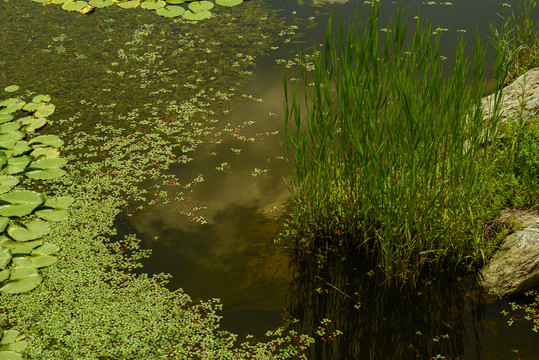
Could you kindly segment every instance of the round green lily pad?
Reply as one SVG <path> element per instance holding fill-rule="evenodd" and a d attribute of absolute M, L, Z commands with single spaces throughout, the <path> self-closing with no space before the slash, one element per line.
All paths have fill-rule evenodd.
<path fill-rule="evenodd" d="M 61 147 L 64 143 L 58 136 L 54 135 L 42 135 L 34 138 L 29 141 L 29 145 L 33 146 L 35 148 L 41 147 L 50 146 L 57 148 Z"/>
<path fill-rule="evenodd" d="M 170 17 L 168 18 L 176 17 L 180 16 L 185 13 L 185 9 L 183 7 L 179 6 L 166 6 L 164 7 L 156 10 L 157 15 L 165 17 Z"/>
<path fill-rule="evenodd" d="M 9 294 L 14 294 L 27 292 L 32 290 L 38 286 L 42 282 L 43 276 L 40 274 L 34 274 L 23 278 L 19 278 L 13 281 L 9 282 L 0 289 L 2 291 Z"/>
<path fill-rule="evenodd" d="M 41 107 L 37 109 L 35 113 L 35 117 L 45 117 L 49 116 L 54 113 L 55 109 L 55 105 L 53 104 L 46 104 Z M 73 4 L 81 3 L 87 4 L 83 1 L 77 1 L 77 2 Z M 77 8 L 80 4 L 78 5 L 72 5 L 73 7 L 77 6 Z M 67 10 L 70 11 L 79 11 L 77 10 Z M 65 3 L 67 4 L 71 4 L 73 3 Z M 83 7 L 86 6 L 85 4 Z"/>
<path fill-rule="evenodd" d="M 166 3 L 165 1 L 160 0 L 158 1 L 145 1 L 141 3 L 141 8 L 145 9 L 154 10 L 156 10 L 165 7 Z"/>
<path fill-rule="evenodd" d="M 59 168 L 63 167 L 67 164 L 67 160 L 63 158 L 44 158 L 46 159 L 41 159 L 31 162 L 27 169 L 29 171 L 38 169 L 41 170 L 52 168 Z"/>
<path fill-rule="evenodd" d="M 0 175 L 0 194 L 5 193 L 9 191 L 15 186 L 19 184 L 19 180 L 17 177 L 2 175 Z"/>
<path fill-rule="evenodd" d="M 230 7 L 239 5 L 243 3 L 243 0 L 216 0 L 216 4 L 223 6 L 226 6 Z"/>
<path fill-rule="evenodd" d="M 30 154 L 30 155 L 33 159 L 48 158 L 58 158 L 60 155 L 60 151 L 57 149 L 53 147 L 44 147 L 33 150 Z"/>
<path fill-rule="evenodd" d="M 50 229 L 48 223 L 41 220 L 31 220 L 20 223 L 11 225 L 7 231 L 8 235 L 14 239 L 14 240 L 23 242 L 37 239 L 49 233 Z"/>
<path fill-rule="evenodd" d="M 19 86 L 15 85 L 10 85 L 12 86 L 8 86 L 5 88 L 4 89 L 5 92 L 14 92 L 18 90 L 19 90 Z"/>
<path fill-rule="evenodd" d="M 58 168 L 49 168 L 47 169 L 31 171 L 25 173 L 26 176 L 31 179 L 48 180 L 55 179 L 60 177 L 66 174 L 66 171 L 63 170 Z"/>
<path fill-rule="evenodd" d="M 0 124 L 5 123 L 10 121 L 15 117 L 11 114 L 0 114 Z"/>
<path fill-rule="evenodd" d="M 32 102 L 37 103 L 45 102 L 49 102 L 51 99 L 50 95 L 45 95 L 41 94 L 36 96 L 32 99 Z"/>
<path fill-rule="evenodd" d="M 3 246 L 0 246 L 0 270 L 4 270 L 10 263 L 12 258 L 12 253 L 11 249 L 8 248 Z"/>
<path fill-rule="evenodd" d="M 183 16 L 186 20 L 197 21 L 207 19 L 211 17 L 212 15 L 211 11 L 205 10 L 194 12 L 190 11 L 192 10 L 187 10 L 183 15 Z"/>
<path fill-rule="evenodd" d="M 133 0 L 129 1 L 117 3 L 118 6 L 125 9 L 131 8 L 135 8 L 139 6 L 140 2 L 137 0 Z"/>
<path fill-rule="evenodd" d="M 88 2 L 90 3 L 89 4 L 94 6 L 97 8 L 103 8 L 111 6 L 115 3 L 110 0 L 92 0 Z"/>
<path fill-rule="evenodd" d="M 213 8 L 214 6 L 214 4 L 212 2 L 208 1 L 194 1 L 190 3 L 189 3 L 188 7 L 192 12 L 196 12 L 205 10 L 209 10 Z"/>
<path fill-rule="evenodd" d="M 169 4 L 176 5 L 180 4 L 185 3 L 186 0 L 167 0 L 165 1 Z"/>

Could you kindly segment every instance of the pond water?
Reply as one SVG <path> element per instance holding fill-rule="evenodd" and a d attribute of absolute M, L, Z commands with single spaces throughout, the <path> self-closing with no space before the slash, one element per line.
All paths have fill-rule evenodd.
<path fill-rule="evenodd" d="M 330 12 L 345 20 L 352 12 L 366 17 L 368 7 L 361 0 L 251 0 L 238 9 L 191 27 L 141 11 L 104 9 L 87 16 L 67 14 L 56 6 L 44 8 L 33 3 L 23 4 L 7 1 L 0 3 L 0 84 L 24 84 L 26 91 L 52 94 L 62 120 L 50 131 L 96 135 L 86 140 L 89 147 L 98 147 L 112 153 L 114 136 L 132 139 L 131 146 L 154 148 L 170 146 L 170 151 L 155 151 L 156 159 L 174 158 L 157 175 L 142 179 L 149 196 L 145 205 L 135 200 L 115 221 L 121 235 L 135 233 L 153 253 L 141 271 L 157 274 L 163 272 L 173 274 L 168 285 L 171 289 L 182 288 L 195 299 L 220 298 L 224 306 L 222 328 L 239 334 L 261 336 L 265 331 L 286 324 L 291 317 L 300 321 L 290 326 L 310 333 L 324 318 L 334 321 L 327 327 L 345 332 L 334 340 L 320 339 L 309 354 L 312 359 L 419 359 L 442 357 L 454 359 L 538 359 L 539 338 L 526 320 L 509 326 L 501 311 L 510 311 L 509 301 L 484 301 L 469 279 L 456 279 L 444 274 L 412 291 L 386 290 L 377 275 L 358 259 L 329 258 L 322 268 L 315 258 L 304 258 L 289 248 L 286 239 L 276 242 L 284 228 L 276 218 L 288 196 L 286 184 L 288 169 L 282 157 L 283 109 L 282 77 L 283 64 L 291 63 L 286 75 L 292 77 L 298 52 L 307 53 L 312 45 L 323 42 Z M 473 45 L 476 29 L 486 40 L 491 23 L 501 24 L 499 2 L 488 0 L 444 2 L 404 1 L 410 17 L 418 13 L 429 19 L 442 34 L 442 51 L 449 65 L 458 36 L 463 36 Z M 395 2 L 383 1 L 381 19 L 385 22 L 397 9 Z M 157 162 L 141 165 L 146 172 L 154 171 Z M 170 180 L 182 185 L 180 195 L 170 195 L 178 190 Z M 159 132 L 159 139 L 144 135 Z"/>

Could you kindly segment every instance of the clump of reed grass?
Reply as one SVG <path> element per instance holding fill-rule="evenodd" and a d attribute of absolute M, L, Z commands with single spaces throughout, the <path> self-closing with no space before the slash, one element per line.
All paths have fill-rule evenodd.
<path fill-rule="evenodd" d="M 493 111 L 491 117 L 484 117 L 480 106 L 485 84 L 484 74 L 485 54 L 478 37 L 472 62 L 464 55 L 464 41 L 457 46 L 454 65 L 448 75 L 442 68 L 439 53 L 439 36 L 433 36 L 430 25 L 419 21 L 411 34 L 400 11 L 396 19 L 389 24 L 384 41 L 380 39 L 379 5 L 373 3 L 367 23 L 362 27 L 357 19 L 350 25 L 346 36 L 341 25 L 340 38 L 334 43 L 331 22 L 328 27 L 324 52 L 315 54 L 313 73 L 303 71 L 298 82 L 292 88 L 284 78 L 286 105 L 286 155 L 291 168 L 290 192 L 294 224 L 304 245 L 320 247 L 320 243 L 363 249 L 376 257 L 379 265 L 390 279 L 415 280 L 425 264 L 444 263 L 469 265 L 487 256 L 488 245 L 481 235 L 491 184 L 492 167 L 488 157 L 492 141 L 497 135 L 498 111 Z M 507 57 L 502 54 L 496 60 L 497 83 L 494 109 L 498 108 L 501 98 L 500 92 L 508 66 Z"/>

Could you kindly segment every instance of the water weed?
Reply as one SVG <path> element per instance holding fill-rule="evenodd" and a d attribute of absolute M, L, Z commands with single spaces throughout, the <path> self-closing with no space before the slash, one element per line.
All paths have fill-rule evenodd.
<path fill-rule="evenodd" d="M 430 25 L 418 21 L 415 29 L 409 32 L 401 13 L 387 27 L 385 39 L 381 36 L 378 18 L 379 5 L 373 4 L 370 8 L 369 20 L 363 26 L 356 20 L 345 32 L 342 28 L 335 42 L 330 23 L 324 50 L 315 54 L 313 73 L 302 71 L 300 82 L 290 88 L 284 80 L 286 99 L 286 151 L 291 170 L 290 192 L 293 209 L 293 223 L 306 247 L 319 247 L 325 243 L 359 249 L 376 255 L 379 265 L 390 279 L 414 280 L 426 264 L 469 265 L 482 262 L 491 250 L 481 233 L 483 224 L 490 216 L 489 199 L 493 168 L 488 156 L 497 132 L 498 118 L 497 111 L 485 118 L 480 105 L 485 83 L 484 74 L 485 52 L 478 37 L 472 63 L 464 54 L 464 42 L 457 46 L 454 65 L 448 73 L 442 67 L 439 54 L 439 35 L 432 36 Z M 496 93 L 493 108 L 497 109 L 501 99 L 501 88 L 508 61 L 514 58 L 501 53 L 496 60 Z"/>

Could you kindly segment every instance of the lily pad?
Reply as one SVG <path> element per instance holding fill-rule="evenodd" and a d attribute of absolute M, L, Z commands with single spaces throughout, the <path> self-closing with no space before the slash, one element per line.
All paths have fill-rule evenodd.
<path fill-rule="evenodd" d="M 29 141 L 29 145 L 33 146 L 35 148 L 46 146 L 50 146 L 58 148 L 62 146 L 64 143 L 58 136 L 54 135 L 42 135 L 34 138 Z"/>
<path fill-rule="evenodd" d="M 4 270 L 11 263 L 12 257 L 12 253 L 11 249 L 8 248 L 3 246 L 0 246 L 0 270 Z"/>
<path fill-rule="evenodd" d="M 9 278 L 11 271 L 8 269 L 0 271 L 0 282 L 2 282 L 8 279 L 10 279 Z M 0 358 L 1 360 L 1 356 Z"/>
<path fill-rule="evenodd" d="M 170 17 L 168 18 L 176 17 L 180 16 L 185 13 L 185 9 L 183 7 L 179 6 L 167 6 L 156 10 L 156 14 L 163 17 Z"/>
<path fill-rule="evenodd" d="M 192 12 L 196 12 L 205 10 L 209 10 L 213 8 L 214 6 L 214 4 L 212 2 L 208 1 L 194 1 L 190 3 L 189 3 L 188 7 Z"/>
<path fill-rule="evenodd" d="M 5 193 L 9 191 L 20 182 L 18 178 L 13 176 L 1 175 L 0 176 L 0 194 Z"/>
<path fill-rule="evenodd" d="M 46 159 L 41 159 L 31 162 L 27 169 L 28 171 L 37 170 L 41 170 L 53 168 L 59 168 L 63 167 L 67 164 L 67 160 L 64 158 L 44 158 Z"/>
<path fill-rule="evenodd" d="M 56 108 L 54 104 L 46 104 L 36 110 L 35 115 L 37 117 L 45 117 L 49 116 L 53 114 Z M 66 6 L 69 4 L 73 4 L 75 5 L 70 5 L 70 7 L 77 8 L 81 5 L 86 4 L 88 4 L 86 2 L 82 1 L 79 1 L 75 2 L 70 2 L 63 5 L 62 7 Z M 78 11 L 76 10 L 67 10 L 70 11 Z M 82 7 L 87 6 L 85 5 Z"/>
<path fill-rule="evenodd" d="M 22 132 L 18 131 L 14 131 L 6 134 L 0 135 L 0 143 L 4 143 L 9 144 L 13 142 L 13 145 L 18 141 L 23 139 L 26 135 Z"/>
<path fill-rule="evenodd" d="M 16 122 L 8 122 L 10 123 L 5 123 L 0 125 L 0 134 L 4 135 L 7 134 L 14 132 L 15 132 L 20 129 L 21 125 L 20 123 Z"/>
<path fill-rule="evenodd" d="M 11 114 L 0 114 L 0 124 L 5 123 L 10 121 L 15 117 Z"/>
<path fill-rule="evenodd" d="M 13 329 L 2 331 L 0 328 L 0 359 L 5 360 L 4 353 L 6 352 L 10 352 L 12 351 L 20 353 L 24 351 L 27 347 L 28 343 L 25 336 L 20 334 L 21 333 Z"/>
<path fill-rule="evenodd" d="M 14 280 L 36 274 L 39 272 L 36 267 L 32 266 L 23 266 L 21 267 L 12 267 L 11 270 L 10 280 Z"/>
<path fill-rule="evenodd" d="M 0 109 L 0 114 L 10 114 L 15 112 L 23 108 L 26 103 L 24 101 L 17 99 L 17 101 L 9 105 L 5 105 L 6 107 L 2 109 Z"/>
<path fill-rule="evenodd" d="M 131 0 L 133 1 L 129 1 L 121 2 L 117 3 L 118 6 L 125 9 L 131 8 L 135 8 L 139 6 L 140 2 L 137 0 Z"/>
<path fill-rule="evenodd" d="M 53 208 L 58 209 L 68 209 L 75 201 L 74 197 L 66 196 L 64 197 L 50 198 L 45 201 L 44 206 Z"/>
<path fill-rule="evenodd" d="M 13 240 L 7 236 L 3 235 L 5 236 L 0 237 L 0 245 L 10 249 L 12 251 L 12 255 L 23 255 L 30 254 L 34 249 L 39 247 L 43 244 L 43 240 L 39 240 L 24 242 L 18 242 Z"/>
<path fill-rule="evenodd" d="M 84 1 L 68 1 L 70 2 L 65 2 L 62 6 L 63 9 L 67 11 L 78 11 L 82 9 L 86 6 L 88 5 L 88 3 Z"/>
<path fill-rule="evenodd" d="M 12 191 L 8 193 L 0 195 L 0 200 L 5 204 L 0 206 L 0 216 L 7 217 L 19 217 L 27 215 L 44 202 L 44 195 L 30 190 L 21 190 L 17 191 Z"/>
<path fill-rule="evenodd" d="M 29 112 L 35 111 L 45 105 L 43 102 L 35 103 L 37 102 L 29 102 L 31 103 L 26 103 L 22 109 Z"/>
<path fill-rule="evenodd" d="M 58 168 L 49 168 L 49 169 L 30 171 L 25 173 L 25 175 L 29 178 L 34 179 L 45 180 L 49 180 L 58 178 L 66 174 L 66 171 L 63 170 Z"/>
<path fill-rule="evenodd" d="M 0 217 L 0 233 L 4 231 L 9 223 L 9 219 L 8 218 Z"/>
<path fill-rule="evenodd" d="M 40 220 L 30 220 L 20 223 L 11 225 L 7 231 L 8 235 L 14 239 L 14 240 L 23 242 L 37 239 L 49 233 L 50 229 L 49 225 L 45 222 Z"/>
<path fill-rule="evenodd" d="M 48 255 L 46 256 L 51 255 L 56 253 L 60 251 L 60 247 L 54 244 L 50 243 L 46 243 L 41 246 L 35 249 L 31 252 L 31 255 L 44 255 L 42 256 Z"/>
<path fill-rule="evenodd" d="M 15 85 L 10 85 L 12 86 L 8 86 L 5 88 L 4 89 L 5 92 L 11 92 L 9 93 L 19 90 L 19 86 Z"/>
<path fill-rule="evenodd" d="M 7 164 L 8 158 L 7 154 L 3 151 L 0 151 L 0 168 L 2 168 Z"/>
<path fill-rule="evenodd" d="M 36 103 L 45 102 L 49 102 L 51 99 L 50 95 L 36 95 L 32 100 L 32 102 Z"/>
<path fill-rule="evenodd" d="M 159 1 L 145 1 L 141 3 L 141 8 L 145 9 L 154 10 L 156 10 L 165 7 L 166 3 L 166 2 L 161 0 Z"/>
<path fill-rule="evenodd" d="M 225 6 L 230 7 L 239 5 L 243 3 L 243 0 L 216 0 L 216 4 L 223 6 Z"/>
<path fill-rule="evenodd" d="M 169 4 L 176 5 L 181 4 L 186 2 L 186 0 L 167 0 L 165 1 Z"/>
<path fill-rule="evenodd" d="M 114 4 L 111 0 L 92 0 L 88 3 L 98 8 L 103 8 L 111 6 Z"/>
<path fill-rule="evenodd" d="M 50 266 L 54 264 L 58 261 L 58 258 L 53 256 L 43 255 L 44 256 L 39 255 L 41 256 L 32 256 L 31 255 L 30 260 L 35 268 L 39 268 L 46 267 Z"/>
<path fill-rule="evenodd" d="M 28 165 L 30 163 L 31 159 L 30 157 L 26 155 L 21 155 L 23 156 L 12 157 L 8 159 L 7 166 L 6 168 L 2 170 L 2 173 L 9 174 L 16 174 L 24 171 Z"/>
<path fill-rule="evenodd" d="M 38 286 L 43 280 L 43 276 L 38 273 L 25 277 L 12 280 L 10 278 L 10 281 L 0 289 L 2 291 L 9 294 L 15 294 L 27 292 L 32 290 Z"/>
<path fill-rule="evenodd" d="M 205 10 L 194 12 L 188 10 L 182 15 L 186 20 L 197 21 L 207 19 L 211 17 L 212 15 L 211 11 Z"/>
<path fill-rule="evenodd" d="M 31 151 L 33 149 L 29 147 L 27 142 L 25 141 L 19 141 L 13 146 L 12 150 L 13 150 L 12 156 L 13 156 L 17 157 L 25 154 Z"/>
<path fill-rule="evenodd" d="M 30 155 L 33 159 L 50 158 L 58 158 L 60 155 L 60 151 L 55 148 L 51 147 L 42 147 L 44 148 L 39 148 L 31 152 Z"/>

